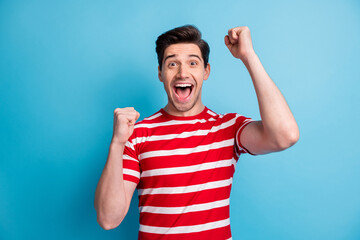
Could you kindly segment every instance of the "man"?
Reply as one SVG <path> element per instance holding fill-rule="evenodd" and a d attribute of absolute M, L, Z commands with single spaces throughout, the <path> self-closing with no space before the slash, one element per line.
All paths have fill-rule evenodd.
<path fill-rule="evenodd" d="M 250 73 L 258 99 L 261 117 L 261 121 L 255 121 L 238 114 L 229 114 L 219 115 L 204 106 L 201 99 L 202 84 L 210 75 L 210 66 L 208 62 L 209 50 L 208 44 L 201 37 L 201 33 L 193 26 L 188 25 L 173 29 L 159 36 L 155 44 L 159 62 L 158 77 L 163 84 L 168 97 L 168 104 L 155 114 L 135 124 L 140 115 L 134 108 L 114 109 L 114 130 L 107 161 L 96 190 L 95 203 L 99 224 L 105 229 L 112 229 L 119 225 L 127 213 L 135 188 L 138 188 L 140 217 L 139 239 L 231 239 L 229 215 L 229 200 L 232 181 L 236 163 L 241 153 L 262 154 L 283 150 L 296 143 L 299 137 L 298 126 L 283 96 L 265 71 L 252 46 L 249 27 L 238 27 L 230 29 L 224 40 L 232 55 L 243 62 Z"/>

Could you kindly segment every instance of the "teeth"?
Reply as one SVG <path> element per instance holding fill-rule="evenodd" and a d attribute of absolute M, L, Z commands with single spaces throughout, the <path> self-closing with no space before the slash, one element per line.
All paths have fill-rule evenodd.
<path fill-rule="evenodd" d="M 191 84 L 176 84 L 175 87 L 191 87 Z"/>

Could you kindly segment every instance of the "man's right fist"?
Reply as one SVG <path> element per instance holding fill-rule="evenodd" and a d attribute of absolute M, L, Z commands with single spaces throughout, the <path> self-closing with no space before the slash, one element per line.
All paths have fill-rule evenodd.
<path fill-rule="evenodd" d="M 116 108 L 114 111 L 113 135 L 112 139 L 111 140 L 124 145 L 132 134 L 134 130 L 134 125 L 137 119 L 139 118 L 140 114 L 132 107 L 128 107 L 124 108 Z"/>

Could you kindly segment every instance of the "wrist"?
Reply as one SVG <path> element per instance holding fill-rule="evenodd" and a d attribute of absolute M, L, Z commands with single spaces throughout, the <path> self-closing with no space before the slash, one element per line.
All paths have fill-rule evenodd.
<path fill-rule="evenodd" d="M 257 56 L 254 50 L 252 48 L 251 50 L 244 52 L 240 57 L 240 58 L 244 63 L 250 61 L 248 60 Z"/>
<path fill-rule="evenodd" d="M 111 145 L 121 147 L 125 147 L 125 145 L 127 141 L 123 142 L 125 141 L 119 139 L 115 137 L 112 137 L 111 141 Z"/>
<path fill-rule="evenodd" d="M 258 60 L 258 57 L 256 53 L 254 52 L 256 51 L 252 51 L 245 54 L 240 58 L 244 65 L 245 65 L 248 69 L 252 62 L 254 62 L 257 58 Z"/>

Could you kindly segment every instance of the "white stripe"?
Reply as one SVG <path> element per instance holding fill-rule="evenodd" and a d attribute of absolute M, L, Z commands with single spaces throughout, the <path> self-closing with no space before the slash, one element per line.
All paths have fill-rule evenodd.
<path fill-rule="evenodd" d="M 124 154 L 123 157 L 124 160 L 131 160 L 137 162 L 138 162 L 138 160 L 133 158 L 128 155 Z"/>
<path fill-rule="evenodd" d="M 141 213 L 145 212 L 159 214 L 182 214 L 186 213 L 204 211 L 208 210 L 222 207 L 230 205 L 229 204 L 229 198 L 227 199 L 221 200 L 207 203 L 191 205 L 183 207 L 163 207 L 143 206 L 139 208 L 139 209 Z"/>
<path fill-rule="evenodd" d="M 247 123 L 253 122 L 255 120 L 248 119 L 246 120 L 245 120 L 243 124 L 238 130 L 236 133 L 236 137 L 235 138 L 237 146 L 239 149 L 240 150 L 245 150 L 243 151 L 248 152 L 243 148 L 241 147 L 239 141 L 240 141 L 240 137 L 238 142 L 238 135 L 241 130 L 245 125 L 245 124 L 248 125 Z"/>
<path fill-rule="evenodd" d="M 235 153 L 238 160 L 240 156 L 240 155 L 236 150 Z"/>
<path fill-rule="evenodd" d="M 147 124 L 143 123 L 139 123 L 139 124 L 134 126 L 134 128 L 142 128 L 140 127 L 147 128 L 153 128 L 161 126 L 177 125 L 184 124 L 194 124 L 200 122 L 200 123 L 204 123 L 208 120 L 202 119 L 198 119 L 194 120 L 172 120 L 164 122 L 156 123 L 151 123 Z"/>
<path fill-rule="evenodd" d="M 128 141 L 127 141 L 125 145 L 126 146 L 130 148 L 135 151 L 135 149 L 132 142 Z"/>
<path fill-rule="evenodd" d="M 235 158 L 232 158 L 232 164 L 234 165 L 234 169 L 235 171 L 236 167 L 237 162 Z"/>
<path fill-rule="evenodd" d="M 247 123 L 253 122 L 255 120 L 248 119 L 244 121 L 243 124 L 239 129 L 241 129 L 247 125 Z"/>
<path fill-rule="evenodd" d="M 123 169 L 123 175 L 130 175 L 135 177 L 139 179 L 140 177 L 140 173 L 137 171 L 136 171 L 129 169 Z"/>
<path fill-rule="evenodd" d="M 230 224 L 230 220 L 228 217 L 228 219 L 212 222 L 204 224 L 194 225 L 189 226 L 169 227 L 156 227 L 145 225 L 140 224 L 140 231 L 149 233 L 162 234 L 172 234 L 189 233 L 198 232 L 219 228 L 224 227 L 229 225 Z"/>
<path fill-rule="evenodd" d="M 132 141 L 133 145 L 134 145 L 138 144 L 143 143 L 149 140 L 150 137 L 149 136 L 147 137 L 138 137 L 133 139 Z"/>
<path fill-rule="evenodd" d="M 213 189 L 224 187 L 228 186 L 232 184 L 232 176 L 231 178 L 224 180 L 214 181 L 201 184 L 187 186 L 177 187 L 172 187 L 152 188 L 138 189 L 138 195 L 145 195 L 152 194 L 150 195 L 161 194 L 177 194 L 195 192 L 199 192 L 204 190 Z"/>
<path fill-rule="evenodd" d="M 218 126 L 205 130 L 200 130 L 185 132 L 183 132 L 179 134 L 156 135 L 152 135 L 148 137 L 140 137 L 133 139 L 132 143 L 134 145 L 145 142 L 146 141 L 152 141 L 167 140 L 171 140 L 177 138 L 186 138 L 194 136 L 205 136 L 210 133 L 213 133 L 226 128 L 234 125 L 237 118 L 234 118 Z"/>
<path fill-rule="evenodd" d="M 162 168 L 144 171 L 141 173 L 141 177 L 146 177 L 164 175 L 168 175 L 186 173 L 191 173 L 205 170 L 214 169 L 222 167 L 227 167 L 233 165 L 237 164 L 236 163 L 235 159 L 226 159 L 228 160 L 223 160 L 211 162 L 203 163 L 195 165 L 189 166 L 180 167 L 166 168 Z"/>
<path fill-rule="evenodd" d="M 162 115 L 162 114 L 160 111 L 159 113 L 155 114 L 152 116 L 146 118 L 143 120 L 152 120 Z"/>
<path fill-rule="evenodd" d="M 217 116 L 218 115 L 210 110 L 208 110 L 207 113 L 213 116 Z"/>
<path fill-rule="evenodd" d="M 225 140 L 218 142 L 214 142 L 210 144 L 206 145 L 202 145 L 192 148 L 182 148 L 170 150 L 165 150 L 151 151 L 142 153 L 139 155 L 139 159 L 141 160 L 152 157 L 166 156 L 177 155 L 186 155 L 192 153 L 196 153 L 211 150 L 217 149 L 234 145 L 234 139 L 232 138 L 230 139 Z"/>

